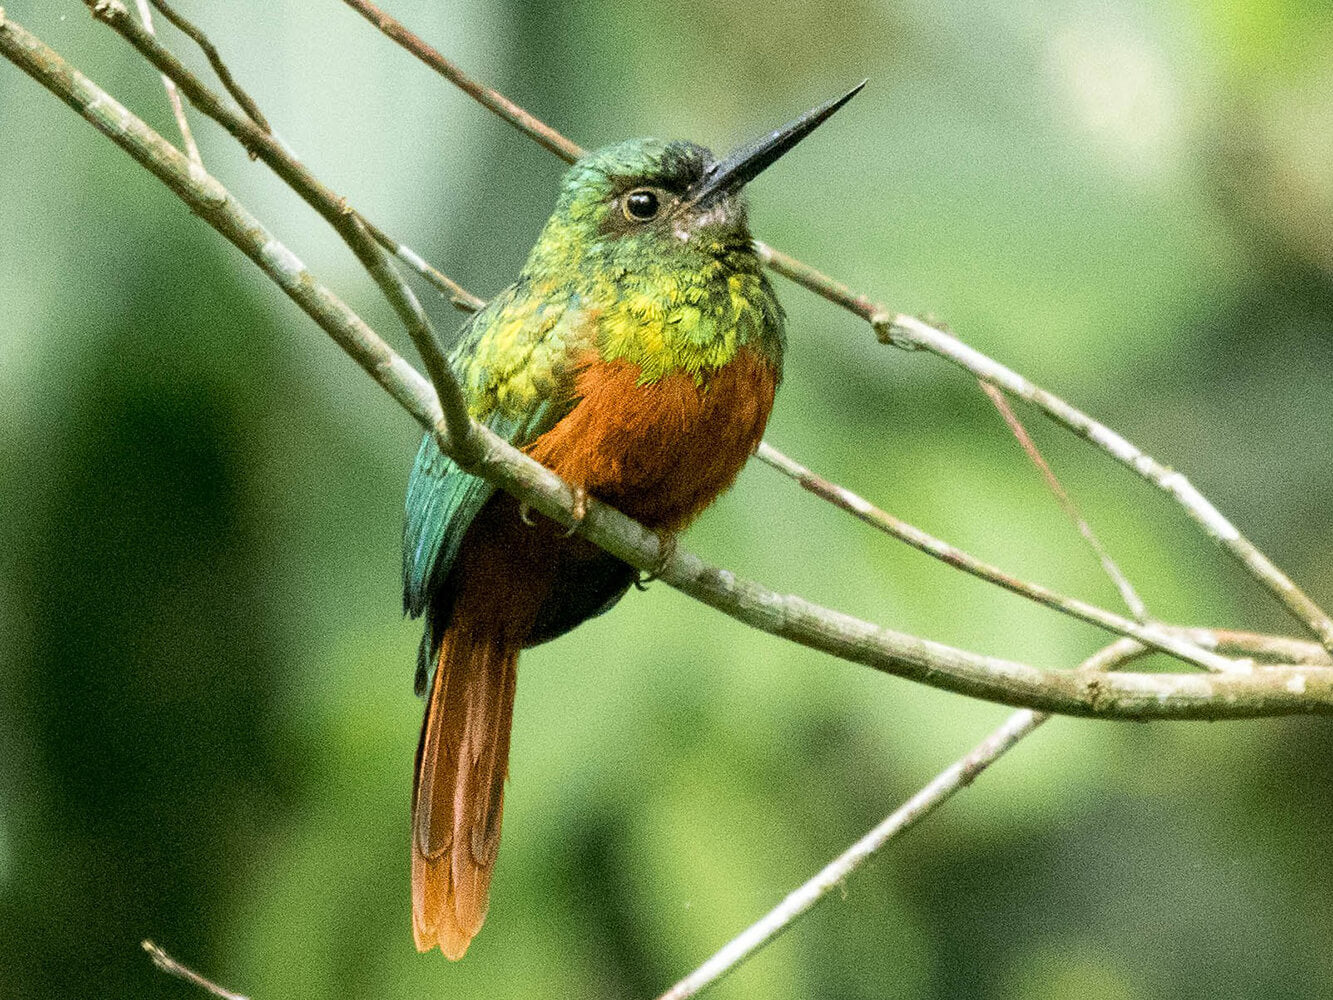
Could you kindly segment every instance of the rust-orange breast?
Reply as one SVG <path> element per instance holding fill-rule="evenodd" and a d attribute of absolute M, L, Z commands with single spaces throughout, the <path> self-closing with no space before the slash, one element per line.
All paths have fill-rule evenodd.
<path fill-rule="evenodd" d="M 639 385 L 640 368 L 624 360 L 605 362 L 591 354 L 580 366 L 576 384 L 577 406 L 554 427 L 527 447 L 528 454 L 566 479 L 655 530 L 679 531 L 730 485 L 761 439 L 774 399 L 779 374 L 770 360 L 754 348 L 741 347 L 729 363 L 709 374 L 701 384 L 681 370 L 650 383 Z"/>

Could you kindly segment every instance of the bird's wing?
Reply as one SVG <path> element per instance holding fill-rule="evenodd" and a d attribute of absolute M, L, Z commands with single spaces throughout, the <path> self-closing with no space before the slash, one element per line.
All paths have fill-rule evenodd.
<path fill-rule="evenodd" d="M 472 415 L 516 447 L 523 447 L 549 429 L 574 406 L 572 360 L 588 335 L 578 305 L 564 296 L 541 295 L 522 282 L 512 286 L 467 321 L 449 361 L 463 388 Z M 414 618 L 422 614 L 445 583 L 467 529 L 495 489 L 489 482 L 465 472 L 441 452 L 429 433 L 419 448 L 406 495 L 403 561 L 404 610 Z"/>

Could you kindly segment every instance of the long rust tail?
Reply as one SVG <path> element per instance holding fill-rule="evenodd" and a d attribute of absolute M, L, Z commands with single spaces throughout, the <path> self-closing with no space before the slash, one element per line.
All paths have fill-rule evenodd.
<path fill-rule="evenodd" d="M 475 629 L 456 619 L 443 638 L 417 754 L 412 821 L 412 873 L 413 927 L 417 949 L 424 952 L 438 946 L 450 960 L 461 958 L 485 919 L 492 872 L 498 850 L 514 701 L 519 643 L 503 635 L 504 630 Z"/>

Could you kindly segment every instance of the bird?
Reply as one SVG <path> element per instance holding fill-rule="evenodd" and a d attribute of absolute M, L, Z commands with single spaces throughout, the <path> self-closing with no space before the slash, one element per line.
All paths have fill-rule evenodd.
<path fill-rule="evenodd" d="M 583 154 L 563 178 L 555 206 L 516 281 L 467 320 L 449 360 L 472 417 L 559 475 L 573 489 L 575 529 L 592 495 L 658 533 L 663 563 L 672 556 L 675 536 L 731 484 L 761 440 L 782 374 L 786 319 L 750 234 L 745 186 L 855 96 L 865 83 L 720 158 L 694 142 L 635 138 Z M 415 762 L 411 815 L 412 926 L 417 950 L 461 959 L 485 919 L 499 844 L 519 654 L 611 609 L 640 578 L 639 571 L 459 467 L 428 432 L 418 450 L 406 493 L 403 562 L 404 611 L 424 620 L 414 687 L 427 701 Z"/>

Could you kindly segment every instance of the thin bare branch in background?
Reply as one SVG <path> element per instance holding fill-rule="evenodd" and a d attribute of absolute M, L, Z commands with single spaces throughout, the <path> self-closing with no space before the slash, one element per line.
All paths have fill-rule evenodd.
<path fill-rule="evenodd" d="M 186 116 L 181 98 L 175 83 L 166 74 L 160 74 L 162 82 L 182 137 L 185 151 L 189 159 L 198 166 L 202 166 L 202 158 Z M 155 34 L 151 11 L 148 0 L 136 0 L 137 10 L 144 27 L 149 34 Z"/>
<path fill-rule="evenodd" d="M 416 297 L 346 200 L 324 185 L 274 137 L 266 119 L 247 95 L 244 102 L 245 116 L 239 115 L 133 20 L 119 0 L 83 0 L 97 18 L 114 29 L 157 68 L 171 78 L 199 110 L 223 126 L 252 153 L 272 169 L 332 226 L 366 269 L 395 310 L 421 356 L 438 397 L 445 432 L 452 441 L 454 454 L 466 468 L 476 457 L 477 443 L 465 400 L 430 321 Z M 200 30 L 181 19 L 193 39 L 204 48 L 220 78 L 225 73 L 233 96 L 245 93 L 236 86 L 216 50 Z M 153 0 L 166 13 L 159 0 Z"/>
<path fill-rule="evenodd" d="M 662 995 L 657 1000 L 683 1000 L 692 997 L 760 950 L 812 909 L 887 844 L 951 798 L 1012 747 L 1052 717 L 1048 714 L 1021 709 L 1010 717 L 966 755 L 951 765 L 829 864 Z M 1142 645 L 1130 639 L 1117 640 L 1081 664 L 1080 672 L 1102 672 L 1146 653 Z"/>
<path fill-rule="evenodd" d="M 216 48 L 203 32 L 177 12 L 164 0 L 151 0 L 152 4 L 179 30 L 192 40 L 201 49 L 224 88 L 240 106 L 248 117 L 266 133 L 272 133 L 272 128 L 254 100 L 236 82 Z"/>
<path fill-rule="evenodd" d="M 223 1000 L 248 1000 L 245 996 L 231 991 L 213 982 L 194 970 L 184 965 L 172 957 L 162 948 L 151 940 L 146 939 L 141 942 L 141 946 L 158 969 L 194 985 Z"/>
<path fill-rule="evenodd" d="M 136 0 L 145 28 L 153 35 L 149 2 L 157 7 L 171 23 L 193 40 L 204 53 L 223 86 L 253 122 L 275 139 L 290 159 L 298 159 L 293 151 L 276 132 L 257 104 L 235 79 L 220 52 L 203 30 L 186 19 L 162 0 Z M 362 222 L 372 238 L 422 276 L 447 297 L 456 308 L 469 312 L 479 309 L 484 303 L 427 261 L 409 247 L 396 240 L 362 215 Z M 184 119 L 177 84 L 165 71 L 162 76 L 187 137 L 188 144 L 194 150 L 191 159 L 201 163 Z"/>
<path fill-rule="evenodd" d="M 1051 493 L 1055 496 L 1066 515 L 1098 558 L 1103 570 L 1112 581 L 1132 615 L 1141 622 L 1148 620 L 1146 605 L 1100 541 L 1046 461 L 1025 427 L 1011 408 L 1002 390 L 979 378 L 978 383 L 996 408 L 1031 461 L 1037 468 Z"/>
<path fill-rule="evenodd" d="M 1333 654 L 1319 643 L 1289 637 L 1227 629 L 1189 628 L 1161 626 L 1171 632 L 1187 638 L 1203 647 L 1234 655 L 1253 657 L 1268 663 L 1333 667 Z"/>
<path fill-rule="evenodd" d="M 428 262 L 408 246 L 400 242 L 362 216 L 362 221 L 370 235 L 383 247 L 400 259 L 428 281 L 449 300 L 454 307 L 464 312 L 475 312 L 485 305 L 485 300 L 478 297 Z"/>
<path fill-rule="evenodd" d="M 437 50 L 405 27 L 402 23 L 367 0 L 343 0 L 346 4 L 373 24 L 383 33 L 489 110 L 521 131 L 552 153 L 571 163 L 583 155 L 584 149 L 498 92 L 473 79 Z"/>
<path fill-rule="evenodd" d="M 1022 709 L 1012 715 L 965 756 L 950 766 L 828 865 L 661 996 L 657 1000 L 685 1000 L 718 980 L 769 943 L 817 904 L 898 835 L 905 832 L 969 784 L 988 766 L 1053 716 Z M 1321 645 L 1251 633 L 1225 631 L 1213 632 L 1200 629 L 1195 637 L 1200 644 L 1234 653 L 1271 656 L 1287 662 L 1330 663 L 1333 659 Z M 1079 673 L 1102 673 L 1150 653 L 1141 643 L 1122 638 L 1098 651 L 1079 666 Z"/>

